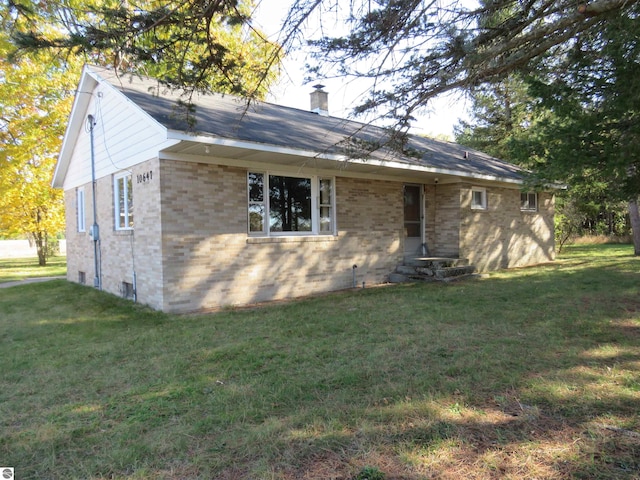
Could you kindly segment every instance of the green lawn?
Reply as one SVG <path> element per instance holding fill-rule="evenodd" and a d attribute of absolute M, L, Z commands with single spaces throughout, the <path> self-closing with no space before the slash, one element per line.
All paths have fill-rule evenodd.
<path fill-rule="evenodd" d="M 589 479 L 638 479 L 640 469 L 640 262 L 629 245 L 574 246 L 555 264 L 495 273 L 481 280 L 447 284 L 418 284 L 356 290 L 251 309 L 240 309 L 199 316 L 168 316 L 86 287 L 55 281 L 0 290 L 0 463 L 16 468 L 16 479 L 346 479 Z"/>
<path fill-rule="evenodd" d="M 26 278 L 60 276 L 66 274 L 66 256 L 55 256 L 49 258 L 46 266 L 42 267 L 38 266 L 38 260 L 36 257 L 24 258 L 0 259 L 0 283 L 22 280 Z"/>

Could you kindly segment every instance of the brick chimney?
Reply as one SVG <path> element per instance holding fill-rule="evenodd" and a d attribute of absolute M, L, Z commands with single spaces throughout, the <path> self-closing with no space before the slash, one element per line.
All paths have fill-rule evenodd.
<path fill-rule="evenodd" d="M 310 99 L 311 111 L 320 115 L 325 116 L 329 116 L 328 105 L 328 93 L 323 90 L 324 85 L 319 84 L 312 86 L 316 89 L 310 93 Z"/>

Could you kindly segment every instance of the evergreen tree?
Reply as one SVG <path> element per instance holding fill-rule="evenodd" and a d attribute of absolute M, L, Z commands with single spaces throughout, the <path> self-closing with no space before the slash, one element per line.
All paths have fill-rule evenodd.
<path fill-rule="evenodd" d="M 532 100 L 528 92 L 528 85 L 515 73 L 501 81 L 482 85 L 471 90 L 470 94 L 471 102 L 471 121 L 460 121 L 454 128 L 456 142 L 485 152 L 497 158 L 517 162 L 525 166 L 530 166 L 526 158 L 519 157 L 514 151 L 514 141 L 526 133 L 533 121 L 533 109 Z"/>
<path fill-rule="evenodd" d="M 553 159 L 554 151 L 551 147 L 559 139 L 553 138 L 555 133 L 562 135 L 561 142 L 565 133 L 546 128 L 555 112 L 540 105 L 541 99 L 529 94 L 529 82 L 513 74 L 505 80 L 473 89 L 470 95 L 472 103 L 470 121 L 460 121 L 455 127 L 456 142 L 534 170 L 539 170 Z M 568 190 L 559 190 L 556 211 L 558 217 L 557 234 L 558 245 L 562 245 L 572 236 L 590 234 L 625 235 L 629 232 L 626 216 L 626 206 L 622 205 L 617 196 L 610 193 L 610 182 L 595 172 L 580 171 L 578 175 L 568 170 L 552 178 L 554 182 L 568 184 Z"/>
<path fill-rule="evenodd" d="M 135 2 L 103 0 L 63 0 L 59 2 L 34 2 L 27 0 L 11 0 L 4 5 L 6 18 L 13 19 L 9 28 L 11 41 L 15 47 L 14 55 L 46 49 L 62 55 L 83 56 L 92 62 L 102 65 L 110 65 L 122 71 L 140 72 L 161 80 L 170 86 L 186 88 L 191 91 L 213 91 L 240 95 L 251 98 L 263 98 L 276 75 L 280 59 L 278 46 L 266 40 L 260 32 L 250 26 L 249 19 L 254 7 L 252 0 L 198 0 L 158 2 L 145 0 Z"/>
<path fill-rule="evenodd" d="M 379 0 L 374 2 L 354 0 L 348 3 L 347 11 L 343 13 L 348 22 L 348 33 L 336 36 L 325 35 L 333 29 L 318 29 L 322 36 L 311 41 L 316 53 L 314 75 L 355 77 L 375 79 L 375 86 L 354 112 L 361 113 L 379 110 L 382 116 L 393 120 L 400 128 L 410 125 L 414 114 L 427 106 L 430 99 L 439 94 L 454 89 L 470 89 L 481 84 L 499 81 L 514 71 L 528 71 L 532 61 L 546 55 L 562 56 L 571 45 L 584 34 L 599 30 L 612 19 L 626 15 L 639 0 L 596 0 L 581 4 L 571 0 L 513 2 L 509 0 L 485 1 L 478 5 L 460 1 L 436 2 L 421 0 Z M 294 29 L 313 12 L 321 14 L 334 8 L 339 10 L 341 5 L 319 0 L 296 0 L 289 14 L 289 26 Z"/>
<path fill-rule="evenodd" d="M 531 93 L 541 100 L 539 108 L 547 111 L 544 121 L 537 124 L 529 143 L 539 160 L 537 171 L 540 181 L 564 180 L 581 188 L 584 198 L 590 193 L 603 193 L 608 202 L 624 201 L 628 203 L 636 255 L 640 254 L 640 220 L 637 215 L 637 201 L 640 194 L 640 96 L 640 44 L 637 33 L 640 10 L 636 4 L 629 15 L 613 18 L 600 29 L 582 36 L 564 58 L 547 58 L 540 66 L 539 73 L 531 82 Z"/>

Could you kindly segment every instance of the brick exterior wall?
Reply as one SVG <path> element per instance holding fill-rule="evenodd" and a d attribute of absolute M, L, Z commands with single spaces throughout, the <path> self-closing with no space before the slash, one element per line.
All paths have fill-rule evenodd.
<path fill-rule="evenodd" d="M 357 265 L 357 282 L 371 285 L 383 282 L 402 256 L 401 232 L 402 224 L 402 184 L 393 182 L 336 178 L 336 206 L 337 236 L 282 237 L 278 238 L 251 237 L 247 236 L 247 169 L 171 161 L 163 161 L 161 165 L 164 286 L 164 310 L 176 313 L 295 297 L 352 287 L 352 265 Z"/>
<path fill-rule="evenodd" d="M 516 188 L 504 188 L 493 186 L 485 186 L 487 195 L 487 210 L 471 210 L 471 184 L 455 183 L 456 184 L 434 185 L 425 185 L 425 233 L 429 255 L 433 256 L 467 258 L 480 272 L 522 266 L 551 261 L 555 258 L 554 227 L 554 194 L 543 192 L 538 194 L 538 212 L 524 212 L 520 210 L 520 190 Z"/>
<path fill-rule="evenodd" d="M 79 283 L 79 275 L 81 271 L 85 276 L 85 284 L 93 286 L 94 277 L 93 244 L 89 236 L 89 230 L 92 224 L 93 213 L 91 184 L 84 185 L 85 195 L 85 213 L 86 232 L 78 232 L 77 215 L 77 189 L 69 190 L 64 192 L 65 200 L 66 232 L 67 250 L 67 280 L 73 282 Z"/>
<path fill-rule="evenodd" d="M 247 170 L 242 168 L 155 159 L 137 165 L 132 171 L 135 231 L 116 231 L 114 227 L 113 176 L 102 178 L 97 184 L 103 290 L 122 296 L 122 282 L 132 283 L 135 268 L 137 284 L 137 301 L 169 312 L 188 312 L 288 298 L 353 287 L 353 264 L 358 286 L 383 283 L 403 257 L 403 182 L 336 177 L 335 182 L 337 236 L 252 237 L 247 234 Z M 520 190 L 487 186 L 488 208 L 484 212 L 470 209 L 472 184 L 425 185 L 425 232 L 429 255 L 467 258 L 482 271 L 532 264 L 552 260 L 554 256 L 553 221 L 554 203 L 552 194 L 539 193 L 537 212 L 520 212 Z M 93 243 L 89 235 L 92 218 L 91 183 L 85 187 L 86 232 L 77 232 L 76 190 L 66 191 L 68 281 L 79 281 L 78 272 L 85 272 L 86 284 L 92 287 L 94 275 Z"/>
<path fill-rule="evenodd" d="M 104 291 L 121 296 L 123 295 L 123 281 L 134 285 L 133 272 L 136 271 L 137 301 L 158 309 L 162 308 L 162 268 L 160 244 L 161 235 L 159 218 L 160 214 L 158 166 L 158 160 L 154 159 L 140 164 L 132 169 L 132 180 L 135 230 L 115 231 L 113 175 L 98 179 L 96 186 L 97 222 L 100 228 L 99 259 L 101 270 L 101 286 Z M 86 232 L 77 232 L 77 198 L 76 189 L 65 192 L 66 212 L 67 258 L 67 280 L 75 282 L 79 282 L 79 272 L 85 272 L 87 286 L 93 286 L 95 274 L 94 259 L 94 245 L 89 233 L 93 220 L 92 185 L 89 183 L 85 185 Z M 137 181 L 146 172 L 146 181 Z M 151 171 L 151 179 L 147 178 Z"/>
<path fill-rule="evenodd" d="M 520 190 L 487 186 L 487 210 L 471 210 L 471 185 L 463 184 L 460 188 L 461 207 L 460 244 L 460 258 L 466 258 L 481 271 L 486 271 L 537 264 L 554 260 L 555 256 L 554 227 L 554 199 L 551 193 L 538 193 L 538 212 L 526 212 L 520 210 Z"/>
<path fill-rule="evenodd" d="M 452 257 L 458 257 L 459 253 L 460 229 L 460 189 L 459 184 L 425 185 L 425 234 L 429 256 Z"/>

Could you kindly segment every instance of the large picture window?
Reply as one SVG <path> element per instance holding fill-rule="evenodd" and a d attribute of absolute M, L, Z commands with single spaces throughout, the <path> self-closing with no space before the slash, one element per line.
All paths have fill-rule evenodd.
<path fill-rule="evenodd" d="M 114 177 L 114 196 L 115 218 L 115 230 L 127 230 L 133 228 L 133 207 L 132 184 L 132 177 L 131 173 L 125 173 Z"/>
<path fill-rule="evenodd" d="M 269 175 L 269 228 L 271 232 L 312 232 L 312 222 L 311 207 L 312 203 L 311 188 L 311 180 L 307 178 L 301 178 Z"/>
<path fill-rule="evenodd" d="M 259 172 L 248 172 L 248 228 L 250 234 L 274 235 L 297 234 L 331 234 L 334 230 L 333 212 L 334 213 L 333 179 L 329 178 L 287 176 Z"/>

